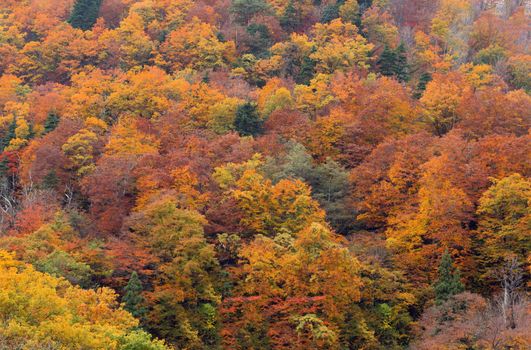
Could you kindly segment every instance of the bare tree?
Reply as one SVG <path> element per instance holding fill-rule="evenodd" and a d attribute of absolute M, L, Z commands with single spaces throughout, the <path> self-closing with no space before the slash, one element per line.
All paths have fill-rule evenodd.
<path fill-rule="evenodd" d="M 497 272 L 497 276 L 502 288 L 502 293 L 499 299 L 499 304 L 503 315 L 506 328 L 516 329 L 516 316 L 517 306 L 521 304 L 522 298 L 521 288 L 523 283 L 523 273 L 520 264 L 517 259 L 513 257 L 508 259 L 502 268 Z"/>

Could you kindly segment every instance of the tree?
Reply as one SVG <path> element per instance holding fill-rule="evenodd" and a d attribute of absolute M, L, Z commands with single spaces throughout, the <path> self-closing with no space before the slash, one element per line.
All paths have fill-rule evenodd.
<path fill-rule="evenodd" d="M 46 134 L 54 130 L 55 130 L 59 123 L 60 119 L 58 114 L 54 111 L 48 113 L 47 117 L 44 124 L 44 130 L 43 134 Z"/>
<path fill-rule="evenodd" d="M 425 109 L 425 117 L 427 122 L 432 128 L 434 132 L 437 136 L 442 136 L 451 130 L 460 120 L 460 116 L 458 112 L 458 108 L 465 94 L 467 86 L 460 75 L 457 73 L 450 73 L 445 75 L 440 74 L 434 75 L 434 79 L 427 84 L 426 89 L 420 101 Z"/>
<path fill-rule="evenodd" d="M 9 125 L 7 130 L 4 136 L 1 141 L 0 146 L 0 151 L 2 151 L 7 147 L 8 147 L 12 140 L 16 138 L 16 134 L 17 122 L 16 117 L 14 116 L 12 121 Z"/>
<path fill-rule="evenodd" d="M 235 16 L 236 23 L 247 26 L 252 18 L 258 13 L 263 14 L 267 13 L 270 9 L 270 5 L 263 0 L 233 0 L 230 10 Z"/>
<path fill-rule="evenodd" d="M 402 42 L 395 50 L 386 45 L 378 61 L 379 68 L 382 75 L 387 76 L 394 76 L 397 80 L 401 82 L 405 82 L 409 80 L 409 75 L 408 70 L 407 59 L 405 53 L 405 47 Z"/>
<path fill-rule="evenodd" d="M 267 56 L 269 51 L 268 50 L 271 45 L 272 41 L 271 35 L 267 26 L 263 24 L 252 23 L 245 29 L 250 36 L 248 44 L 250 51 L 254 56 L 258 58 L 262 58 Z"/>
<path fill-rule="evenodd" d="M 72 285 L 64 279 L 54 277 L 37 271 L 30 265 L 15 260 L 12 254 L 0 250 L 0 278 L 2 285 L 2 301 L 0 305 L 0 317 L 11 320 L 0 327 L 0 341 L 9 348 L 53 348 L 94 350 L 98 349 L 113 350 L 123 349 L 120 345 L 120 339 L 132 337 L 132 330 L 139 323 L 128 312 L 119 307 L 115 293 L 109 288 L 101 288 L 97 290 L 85 290 Z M 148 347 L 148 349 L 167 349 L 160 340 L 151 344 L 151 338 L 146 345 L 153 346 L 158 343 L 158 347 Z"/>
<path fill-rule="evenodd" d="M 386 45 L 378 61 L 379 69 L 382 75 L 386 76 L 390 76 L 394 75 L 395 71 L 395 66 L 397 58 L 396 55 L 395 51 L 388 46 Z"/>
<path fill-rule="evenodd" d="M 204 233 L 205 218 L 196 211 L 178 208 L 173 198 L 163 198 L 132 214 L 128 224 L 129 229 L 138 240 L 143 248 L 155 256 L 157 263 L 152 266 L 157 277 L 153 280 L 153 290 L 145 294 L 151 304 L 146 323 L 147 327 L 162 337 L 171 341 L 180 348 L 190 348 L 207 349 L 215 346 L 218 340 L 216 306 L 220 299 L 216 286 L 219 276 L 219 264 L 216 258 L 213 246 L 207 243 Z"/>
<path fill-rule="evenodd" d="M 484 192 L 479 200 L 479 206 L 477 210 L 479 217 L 478 227 L 479 239 L 478 243 L 481 254 L 478 258 L 483 274 L 482 278 L 492 283 L 493 276 L 489 276 L 495 268 L 508 259 L 515 259 L 520 263 L 524 263 L 528 257 L 531 240 L 528 230 L 531 219 L 531 208 L 529 200 L 531 196 L 531 181 L 517 173 L 498 180 L 494 180 L 492 186 Z"/>
<path fill-rule="evenodd" d="M 234 123 L 235 128 L 238 133 L 243 136 L 256 136 L 262 132 L 263 121 L 258 114 L 256 104 L 250 102 L 246 102 L 238 107 Z"/>
<path fill-rule="evenodd" d="M 459 270 L 454 268 L 453 265 L 452 259 L 449 253 L 445 252 L 442 257 L 438 270 L 438 278 L 434 286 L 436 303 L 439 305 L 448 300 L 455 295 L 460 293 L 464 291 L 464 287 L 460 280 L 460 274 Z"/>
<path fill-rule="evenodd" d="M 98 18 L 99 10 L 102 0 L 76 0 L 68 22 L 75 28 L 78 28 L 84 30 L 88 30 L 92 28 Z"/>
<path fill-rule="evenodd" d="M 423 72 L 425 73 L 422 73 L 417 84 L 413 97 L 417 99 L 420 99 L 426 89 L 427 84 L 432 80 L 431 74 L 427 72 Z"/>
<path fill-rule="evenodd" d="M 405 43 L 401 42 L 395 51 L 396 56 L 396 60 L 394 70 L 394 74 L 399 82 L 407 82 L 409 79 L 409 69 L 407 61 L 406 53 L 406 49 L 404 44 Z"/>
<path fill-rule="evenodd" d="M 329 5 L 324 8 L 323 13 L 321 17 L 321 22 L 324 23 L 328 23 L 335 19 L 339 17 L 339 10 L 340 4 L 338 3 L 334 3 Z"/>
<path fill-rule="evenodd" d="M 285 31 L 289 33 L 294 31 L 300 26 L 301 22 L 299 11 L 295 8 L 295 4 L 294 0 L 290 0 L 287 5 L 279 20 L 282 27 Z"/>
<path fill-rule="evenodd" d="M 169 33 L 161 47 L 161 51 L 166 61 L 166 65 L 173 70 L 179 70 L 185 68 L 190 68 L 198 70 L 202 70 L 210 68 L 225 67 L 233 58 L 235 47 L 234 42 L 230 41 L 224 42 L 219 40 L 216 28 L 210 24 L 200 21 L 196 16 L 192 20 Z M 263 40 L 260 44 L 265 44 L 269 38 L 261 29 L 259 37 Z M 260 48 L 266 49 L 264 46 Z"/>
<path fill-rule="evenodd" d="M 122 302 L 124 303 L 124 309 L 128 311 L 136 318 L 142 320 L 145 315 L 147 311 L 144 305 L 145 301 L 142 295 L 143 288 L 140 280 L 136 271 L 133 271 L 129 279 L 128 283 L 124 289 L 125 294 L 122 298 Z"/>

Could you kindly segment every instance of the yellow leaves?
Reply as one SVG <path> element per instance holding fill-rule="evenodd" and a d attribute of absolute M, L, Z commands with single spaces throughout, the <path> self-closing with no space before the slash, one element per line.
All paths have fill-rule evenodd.
<path fill-rule="evenodd" d="M 7 74 L 0 76 L 0 112 L 3 108 L 5 103 L 9 101 L 15 101 L 17 98 L 17 89 L 22 82 L 17 76 L 11 75 Z"/>
<path fill-rule="evenodd" d="M 176 191 L 177 203 L 179 207 L 190 209 L 198 209 L 204 205 L 208 198 L 208 194 L 203 194 L 197 189 L 199 182 L 195 174 L 190 171 L 189 167 L 179 167 L 172 170 L 171 175 L 173 179 L 173 183 L 171 187 Z"/>
<path fill-rule="evenodd" d="M 392 16 L 387 11 L 380 7 L 376 6 L 372 6 L 365 11 L 362 17 L 362 25 L 369 41 L 376 44 L 378 46 L 382 46 L 397 47 L 399 40 L 398 28 L 393 23 L 394 21 Z"/>
<path fill-rule="evenodd" d="M 111 92 L 106 103 L 115 118 L 122 114 L 130 114 L 147 118 L 156 119 L 173 106 L 174 100 L 178 97 L 178 93 L 181 89 L 182 83 L 180 79 L 174 80 L 162 70 L 156 67 L 152 67 L 139 71 L 130 71 L 123 80 L 118 80 L 113 83 Z"/>
<path fill-rule="evenodd" d="M 367 43 L 366 39 L 359 35 L 356 26 L 350 23 L 344 24 L 340 19 L 336 19 L 328 24 L 323 24 L 319 23 L 315 25 L 314 31 L 316 46 L 316 51 L 309 56 L 317 62 L 317 68 L 319 72 L 330 74 L 337 70 L 347 69 L 353 67 L 368 68 L 369 54 L 373 48 L 373 44 Z"/>
<path fill-rule="evenodd" d="M 282 86 L 281 80 L 278 78 L 273 78 L 268 81 L 258 94 L 257 105 L 261 115 L 265 117 L 269 116 L 273 112 L 278 109 L 287 108 L 291 107 L 293 104 L 293 100 L 290 91 L 286 87 Z"/>
<path fill-rule="evenodd" d="M 158 152 L 159 143 L 154 136 L 143 133 L 138 130 L 135 120 L 130 118 L 123 118 L 113 127 L 111 136 L 105 148 L 106 155 L 140 155 L 154 153 Z"/>
<path fill-rule="evenodd" d="M 227 190 L 235 185 L 237 180 L 242 176 L 245 171 L 250 170 L 255 170 L 263 164 L 262 155 L 257 153 L 252 156 L 248 161 L 241 163 L 233 163 L 231 162 L 219 167 L 216 167 L 212 176 L 212 177 L 221 189 Z"/>
<path fill-rule="evenodd" d="M 63 153 L 68 157 L 71 162 L 71 166 L 76 170 L 78 175 L 82 176 L 91 172 L 96 167 L 93 163 L 93 145 L 98 139 L 97 134 L 87 129 L 81 129 L 79 132 L 70 137 L 62 147 Z"/>
<path fill-rule="evenodd" d="M 124 68 L 129 69 L 136 67 L 140 67 L 148 63 L 154 49 L 155 45 L 144 31 L 144 22 L 140 15 L 134 12 L 130 12 L 129 16 L 122 20 L 119 27 L 115 30 L 107 30 L 100 36 L 99 40 L 104 49 L 100 53 L 100 59 L 104 61 L 112 58 L 117 59 Z"/>
<path fill-rule="evenodd" d="M 520 174 L 516 173 L 498 180 L 493 178 L 493 184 L 482 194 L 477 211 L 479 218 L 479 232 L 485 243 L 482 249 L 485 253 L 486 259 L 495 264 L 505 258 L 517 256 L 522 263 L 529 257 L 529 249 L 531 245 L 531 181 Z"/>
<path fill-rule="evenodd" d="M 335 19 L 328 23 L 318 23 L 314 26 L 313 31 L 313 36 L 315 41 L 318 46 L 321 46 L 332 40 L 337 39 L 346 39 L 358 36 L 358 28 L 354 24 L 350 23 L 345 23 L 340 19 Z"/>
<path fill-rule="evenodd" d="M 77 349 L 98 350 L 105 349 L 114 350 L 118 349 L 117 339 L 125 334 L 139 323 L 130 314 L 118 307 L 116 292 L 106 288 L 102 288 L 96 291 L 80 289 L 71 285 L 66 280 L 57 278 L 35 271 L 32 266 L 15 261 L 10 253 L 0 251 L 0 318 L 8 320 L 0 330 L 0 336 L 15 343 L 19 342 L 29 348 L 46 344 L 52 345 L 58 349 Z"/>
<path fill-rule="evenodd" d="M 292 47 L 295 47 L 298 54 L 301 58 L 310 54 L 314 46 L 314 44 L 309 39 L 307 35 L 303 34 L 292 33 L 290 36 L 289 41 L 276 43 L 271 48 L 271 52 L 275 55 L 285 56 L 290 53 L 287 51 L 292 51 Z"/>
<path fill-rule="evenodd" d="M 347 305 L 360 299 L 360 287 L 362 283 L 359 276 L 360 264 L 341 243 L 341 239 L 327 227 L 321 223 L 311 222 L 295 233 L 293 242 L 283 245 L 279 243 L 278 236 L 273 239 L 259 235 L 253 240 L 242 248 L 240 255 L 244 260 L 240 271 L 244 274 L 245 281 L 239 286 L 246 294 L 259 295 L 263 298 L 275 297 L 288 298 L 303 298 L 312 296 L 323 297 L 324 314 L 326 318 L 332 319 L 339 316 Z"/>
<path fill-rule="evenodd" d="M 111 91 L 111 81 L 112 77 L 98 69 L 88 72 L 82 72 L 73 76 L 71 88 L 63 90 L 63 94 L 68 98 L 68 107 L 63 114 L 67 118 L 84 120 L 90 117 L 98 115 L 105 106 L 105 98 Z"/>
<path fill-rule="evenodd" d="M 84 124 L 87 129 L 92 131 L 98 134 L 102 134 L 106 131 L 108 126 L 107 125 L 103 120 L 94 117 L 90 117 L 86 119 Z"/>
<path fill-rule="evenodd" d="M 490 85 L 495 81 L 495 77 L 491 66 L 486 64 L 476 65 L 468 63 L 461 66 L 459 70 L 465 75 L 464 80 L 471 86 L 475 88 L 479 88 L 484 87 Z"/>
<path fill-rule="evenodd" d="M 312 199 L 309 187 L 299 180 L 282 180 L 274 185 L 255 170 L 246 170 L 236 182 L 236 187 L 230 194 L 237 202 L 244 215 L 240 222 L 246 227 L 257 233 L 273 236 L 281 232 L 295 233 L 310 222 L 324 222 L 324 213 L 319 207 L 318 203 Z"/>
<path fill-rule="evenodd" d="M 196 83 L 188 85 L 186 89 L 181 90 L 180 95 L 181 98 L 178 104 L 178 108 L 186 112 L 189 118 L 189 126 L 205 128 L 209 126 L 221 132 L 231 130 L 237 107 L 240 103 L 240 99 L 227 97 L 217 89 L 212 88 L 204 83 Z"/>
<path fill-rule="evenodd" d="M 355 0 L 346 0 L 339 8 L 339 15 L 343 22 L 348 23 L 353 23 L 358 19 L 359 13 L 359 5 L 357 1 Z"/>
<path fill-rule="evenodd" d="M 233 60 L 235 53 L 235 43 L 230 41 L 225 43 L 219 41 L 216 35 L 215 28 L 207 23 L 201 22 L 198 18 L 194 17 L 191 21 L 171 32 L 162 46 L 162 53 L 167 66 L 174 70 L 179 70 L 185 68 L 190 68 L 199 70 L 209 68 L 222 67 Z"/>
<path fill-rule="evenodd" d="M 299 110 L 308 114 L 313 119 L 315 119 L 319 111 L 325 107 L 333 101 L 334 101 L 334 97 L 331 93 L 329 87 L 329 76 L 322 74 L 317 74 L 316 77 L 311 80 L 309 85 L 297 85 L 294 92 L 296 101 L 296 105 Z"/>
<path fill-rule="evenodd" d="M 207 127 L 211 130 L 219 134 L 222 134 L 228 132 L 233 129 L 235 117 L 238 106 L 242 104 L 243 100 L 233 97 L 227 97 L 222 100 L 212 105 L 208 112 L 209 116 L 208 115 Z"/>
<path fill-rule="evenodd" d="M 312 129 L 307 141 L 306 146 L 313 156 L 323 161 L 328 157 L 333 157 L 338 154 L 338 150 L 336 147 L 337 143 L 341 138 L 345 131 L 341 123 L 335 117 L 324 117 L 317 120 L 315 124 L 315 128 Z"/>
<path fill-rule="evenodd" d="M 459 121 L 459 117 L 457 113 L 457 109 L 463 98 L 463 92 L 467 86 L 458 80 L 460 76 L 456 74 L 450 74 L 446 75 L 436 75 L 433 80 L 427 84 L 426 90 L 423 96 L 420 100 L 425 109 L 425 115 L 429 124 L 431 125 L 437 135 L 442 135 L 449 131 Z"/>

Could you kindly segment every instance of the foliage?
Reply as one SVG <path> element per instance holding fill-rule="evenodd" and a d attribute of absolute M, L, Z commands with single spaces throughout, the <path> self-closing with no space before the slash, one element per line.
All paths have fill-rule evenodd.
<path fill-rule="evenodd" d="M 75 28 L 79 28 L 84 30 L 88 30 L 92 28 L 95 23 L 98 16 L 102 0 L 76 0 L 69 19 L 68 22 Z"/>
<path fill-rule="evenodd" d="M 454 270 L 451 257 L 447 252 L 441 257 L 441 262 L 438 269 L 438 278 L 434 286 L 435 293 L 436 295 L 435 300 L 438 305 L 446 301 L 455 295 L 461 293 L 464 289 L 464 287 L 460 280 L 460 274 L 458 270 Z"/>
<path fill-rule="evenodd" d="M 25 348 L 46 345 L 56 348 L 117 349 L 122 349 L 119 338 L 131 336 L 130 329 L 137 325 L 137 321 L 127 312 L 118 307 L 115 293 L 106 287 L 96 290 L 85 290 L 73 286 L 65 280 L 35 271 L 31 266 L 17 261 L 9 253 L 1 251 L 0 272 L 2 276 L 2 301 L 0 309 L 4 322 L 0 332 L 3 342 Z M 157 344 L 160 349 L 166 349 L 162 342 L 148 340 L 146 345 L 153 346 Z"/>
<path fill-rule="evenodd" d="M 528 348 L 531 341 L 522 326 L 527 320 L 530 257 L 529 166 L 531 118 L 529 16 L 526 1 L 428 0 L 24 0 L 3 0 L 0 9 L 0 248 L 13 253 L 12 267 L 2 269 L 6 307 L 0 321 L 0 349 L 102 349 L 367 349 Z M 119 307 L 114 291 L 118 292 L 126 310 Z"/>
<path fill-rule="evenodd" d="M 243 103 L 245 104 L 239 106 L 236 112 L 236 116 L 234 122 L 235 129 L 243 136 L 255 136 L 261 133 L 262 129 L 262 120 L 258 114 L 256 109 L 256 105 L 250 102 Z"/>

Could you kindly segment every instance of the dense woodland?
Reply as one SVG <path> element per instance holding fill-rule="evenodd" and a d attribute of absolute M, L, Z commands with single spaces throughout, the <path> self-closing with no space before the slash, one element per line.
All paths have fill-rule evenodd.
<path fill-rule="evenodd" d="M 0 0 L 0 349 L 64 350 L 345 349 L 528 349 L 531 345 L 531 306 L 528 298 L 531 256 L 531 145 L 529 133 L 531 122 L 531 2 L 520 0 Z"/>

